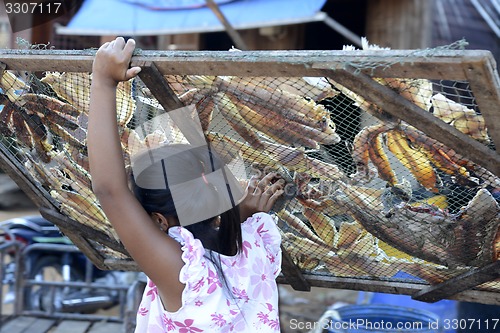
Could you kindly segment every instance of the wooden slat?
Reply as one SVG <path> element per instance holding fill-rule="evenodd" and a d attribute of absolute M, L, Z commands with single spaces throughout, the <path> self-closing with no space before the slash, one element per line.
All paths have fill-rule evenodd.
<path fill-rule="evenodd" d="M 98 268 L 102 270 L 112 269 L 104 263 L 104 258 L 85 238 L 81 237 L 80 232 L 76 233 L 67 229 L 63 227 L 59 226 L 60 231 L 69 238 L 74 245 L 81 251 L 82 251 L 89 260 Z"/>
<path fill-rule="evenodd" d="M 187 110 L 187 109 L 170 87 L 168 83 L 158 69 L 155 63 L 147 62 L 141 65 L 142 70 L 139 74 L 139 76 L 143 82 L 147 85 L 153 95 L 162 106 L 165 111 L 169 112 L 170 117 L 189 142 L 195 146 L 205 145 L 206 143 L 201 127 L 182 111 Z M 181 112 L 170 112 L 178 109 Z"/>
<path fill-rule="evenodd" d="M 121 243 L 117 243 L 114 239 L 112 239 L 107 235 L 102 232 L 92 228 L 92 227 L 79 223 L 68 217 L 63 215 L 56 210 L 45 207 L 42 207 L 39 209 L 42 216 L 53 223 L 64 228 L 68 231 L 75 230 L 73 231 L 85 235 L 89 239 L 91 239 L 111 249 L 127 255 L 128 253 Z"/>
<path fill-rule="evenodd" d="M 299 268 L 293 261 L 291 257 L 284 247 L 281 245 L 282 255 L 282 272 L 286 279 L 288 284 L 295 290 L 300 291 L 311 291 L 311 286 L 304 277 L 301 270 Z"/>
<path fill-rule="evenodd" d="M 35 320 L 35 318 L 33 317 L 18 317 L 11 320 L 1 327 L 0 333 L 20 333 L 25 332 L 25 329 L 31 325 Z"/>
<path fill-rule="evenodd" d="M 399 50 L 397 51 L 254 51 L 237 52 L 215 51 L 210 52 L 176 53 L 168 60 L 163 56 L 150 56 L 149 61 L 155 62 L 159 70 L 164 74 L 191 75 L 189 74 L 216 75 L 252 76 L 284 77 L 323 76 L 322 69 L 341 69 L 348 65 L 359 67 L 361 71 L 375 77 L 421 78 L 432 79 L 465 80 L 466 76 L 463 69 L 463 62 L 486 59 L 493 56 L 487 51 L 440 51 L 427 58 L 414 51 Z"/>
<path fill-rule="evenodd" d="M 384 111 L 392 116 L 396 119 L 400 119 L 415 127 L 434 139 L 444 144 L 466 158 L 484 167 L 496 175 L 500 177 L 500 154 L 492 150 L 429 113 L 401 96 L 396 92 L 389 88 L 380 84 L 368 76 L 362 73 L 355 74 L 351 71 L 347 70 L 341 71 L 330 71 L 329 77 L 349 89 L 377 105 L 382 107 Z M 380 116 L 374 113 L 373 116 Z"/>
<path fill-rule="evenodd" d="M 89 333 L 102 333 L 121 332 L 122 330 L 123 324 L 116 323 L 96 322 L 98 323 L 94 323 L 88 332 Z"/>
<path fill-rule="evenodd" d="M 442 283 L 424 289 L 412 295 L 413 299 L 425 302 L 435 302 L 452 296 L 459 293 L 473 288 L 484 283 L 500 278 L 500 261 L 497 261 L 483 267 L 473 269 L 468 272 L 456 277 L 450 279 Z"/>
<path fill-rule="evenodd" d="M 139 61 L 134 61 L 131 66 L 140 66 L 142 69 L 138 76 L 149 89 L 152 94 L 158 101 L 161 104 L 165 111 L 172 111 L 184 107 L 184 104 L 180 101 L 156 66 L 155 62 L 147 61 L 143 62 Z"/>
<path fill-rule="evenodd" d="M 112 259 L 104 259 L 104 264 L 108 267 L 112 268 L 114 270 L 135 271 L 139 272 L 142 271 L 139 267 L 136 262 L 132 260 Z"/>
<path fill-rule="evenodd" d="M 338 277 L 326 275 L 320 275 L 307 273 L 303 273 L 303 275 L 308 282 L 312 287 L 317 287 L 337 289 L 358 290 L 373 292 L 380 292 L 394 294 L 406 294 L 404 295 L 412 294 L 422 289 L 422 286 L 426 286 L 428 284 L 416 282 L 414 283 L 408 283 L 393 281 L 386 281 L 367 278 Z M 286 278 L 282 277 L 277 278 L 278 283 L 287 284 Z"/>
<path fill-rule="evenodd" d="M 312 287 L 317 287 L 335 289 L 341 289 L 388 293 L 390 294 L 411 295 L 415 294 L 428 284 L 417 282 L 419 281 L 404 282 L 400 282 L 389 280 L 381 280 L 359 277 L 354 278 L 348 277 L 337 277 L 333 276 L 304 273 L 304 277 Z M 496 305 L 500 304 L 500 293 L 488 291 L 476 290 L 466 290 L 449 298 L 454 300 Z M 279 277 L 277 281 L 282 284 L 287 284 L 287 280 L 283 277 Z"/>
<path fill-rule="evenodd" d="M 84 333 L 88 331 L 86 330 L 90 327 L 91 323 L 87 321 L 69 320 L 65 320 L 60 323 L 59 324 L 57 328 L 52 332 L 50 333 Z"/>
<path fill-rule="evenodd" d="M 467 76 L 462 65 L 470 61 L 481 61 L 492 58 L 491 52 L 479 50 L 435 50 L 431 52 L 422 50 L 344 51 L 251 51 L 239 52 L 217 51 L 145 51 L 137 50 L 132 63 L 154 62 L 162 74 L 171 74 L 188 75 L 192 74 L 205 75 L 266 76 L 288 77 L 295 76 L 322 76 L 323 69 L 340 69 L 347 65 L 358 67 L 365 73 L 378 77 L 419 78 L 455 80 L 466 80 Z M 7 69 L 31 71 L 91 72 L 95 50 L 75 51 L 49 50 L 0 50 L 0 62 L 7 64 Z"/>
<path fill-rule="evenodd" d="M 492 58 L 490 61 L 472 62 L 467 63 L 467 70 L 466 72 L 470 86 L 480 111 L 484 118 L 487 125 L 488 132 L 498 151 L 500 151 L 500 84 L 498 75 L 496 75 L 496 66 Z"/>
<path fill-rule="evenodd" d="M 50 319 L 46 319 L 31 317 L 27 317 L 24 316 L 15 318 L 1 328 L 0 333 L 45 333 L 55 324 L 55 320 Z"/>

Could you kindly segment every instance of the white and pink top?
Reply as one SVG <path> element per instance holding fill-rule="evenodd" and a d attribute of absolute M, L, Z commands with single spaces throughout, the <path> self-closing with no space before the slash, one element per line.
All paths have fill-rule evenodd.
<path fill-rule="evenodd" d="M 172 332 L 187 333 L 210 332 L 279 332 L 278 293 L 276 279 L 281 270 L 281 237 L 273 218 L 265 213 L 256 213 L 242 224 L 242 233 L 243 247 L 241 252 L 234 256 L 221 256 L 221 263 L 231 294 L 225 290 L 212 262 L 204 256 L 205 250 L 199 240 L 194 238 L 191 232 L 182 227 L 171 227 L 168 234 L 182 245 L 184 265 L 180 272 L 180 282 L 186 284 L 182 296 L 182 306 L 177 312 L 170 312 L 165 310 L 159 297 L 157 288 L 149 278 L 137 315 L 136 333 L 159 333 Z"/>

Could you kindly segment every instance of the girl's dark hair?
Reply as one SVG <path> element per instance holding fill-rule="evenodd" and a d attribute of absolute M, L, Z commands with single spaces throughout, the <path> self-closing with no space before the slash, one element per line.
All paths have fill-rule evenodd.
<path fill-rule="evenodd" d="M 218 205 L 218 190 L 229 190 L 229 185 L 224 189 L 218 189 L 208 181 L 206 175 L 224 167 L 224 164 L 218 155 L 206 146 L 201 149 L 179 144 L 166 146 L 154 149 L 155 160 L 142 170 L 139 175 L 131 174 L 131 183 L 132 191 L 148 214 L 159 213 L 166 217 L 169 216 L 178 217 L 176 206 L 180 209 L 194 211 L 207 209 L 212 205 Z M 213 262 L 226 287 L 227 283 L 221 265 L 219 254 L 231 256 L 240 252 L 242 248 L 241 221 L 238 206 L 233 204 L 232 208 L 220 214 L 220 221 L 217 221 L 217 216 L 211 216 L 199 222 L 185 226 L 195 237 L 201 241 L 205 249 L 211 250 L 206 252 L 205 256 Z M 173 200 L 173 196 L 165 172 L 169 172 L 168 179 L 178 179 L 189 180 L 189 192 Z M 144 177 L 148 178 L 147 183 L 165 184 L 153 189 L 140 186 Z M 165 150 L 167 158 L 158 160 L 157 156 L 161 156 L 161 149 Z M 149 159 L 152 155 L 151 151 L 142 155 L 140 159 Z M 169 167 L 165 169 L 165 162 Z"/>

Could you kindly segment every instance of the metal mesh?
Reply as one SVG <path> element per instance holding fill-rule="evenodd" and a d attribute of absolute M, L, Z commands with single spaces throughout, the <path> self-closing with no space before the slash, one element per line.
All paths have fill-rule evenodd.
<path fill-rule="evenodd" d="M 198 118 L 207 142 L 229 162 L 240 156 L 245 161 L 245 174 L 274 170 L 280 172 L 287 181 L 285 197 L 275 207 L 285 248 L 299 267 L 310 274 L 437 283 L 496 260 L 500 251 L 499 215 L 500 180 L 487 170 L 413 127 L 401 121 L 383 120 L 383 106 L 373 104 L 329 78 L 276 77 L 172 76 L 164 77 L 181 102 L 192 110 L 192 118 Z M 86 134 L 91 76 L 87 73 L 45 73 L 41 75 L 4 71 L 1 79 L 2 103 L 0 127 L 4 146 L 59 208 L 61 213 L 84 225 L 100 231 L 120 243 L 92 192 L 86 148 Z M 408 100 L 477 140 L 492 147 L 485 122 L 466 82 L 432 81 L 418 79 L 374 78 L 381 84 L 389 87 Z M 145 134 L 140 125 L 166 112 L 139 78 L 120 84 L 117 91 L 117 116 L 126 164 L 130 165 L 130 156 L 144 148 L 186 140 L 181 130 L 173 124 L 160 124 Z M 124 255 L 104 246 L 101 254 L 107 259 L 122 259 Z M 485 289 L 499 288 L 491 282 Z"/>

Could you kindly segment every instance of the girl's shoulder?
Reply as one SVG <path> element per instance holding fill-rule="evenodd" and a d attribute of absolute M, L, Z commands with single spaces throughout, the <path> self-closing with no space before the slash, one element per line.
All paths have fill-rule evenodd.
<path fill-rule="evenodd" d="M 261 238 L 265 246 L 274 247 L 281 245 L 281 236 L 277 226 L 276 221 L 274 216 L 264 212 L 260 212 L 254 214 L 245 221 L 242 225 L 242 230 L 243 234 L 247 233 L 255 236 L 256 237 Z"/>
<path fill-rule="evenodd" d="M 168 235 L 181 244 L 182 255 L 181 257 L 185 264 L 181 270 L 180 275 L 180 282 L 185 283 L 192 277 L 203 273 L 204 269 L 206 269 L 205 249 L 200 240 L 195 238 L 191 232 L 185 228 L 180 226 L 176 226 L 169 228 Z"/>
<path fill-rule="evenodd" d="M 276 226 L 276 221 L 274 216 L 264 212 L 257 212 L 259 213 L 255 213 L 244 221 L 242 225 L 245 226 L 254 226 L 258 224 L 260 224 L 271 225 Z"/>
<path fill-rule="evenodd" d="M 248 228 L 258 228 L 258 227 L 263 225 L 270 229 L 278 231 L 277 230 L 277 219 L 275 215 L 271 215 L 267 213 L 263 212 L 257 212 L 259 213 L 255 213 L 251 216 L 245 221 L 243 222 L 242 226 Z"/>

